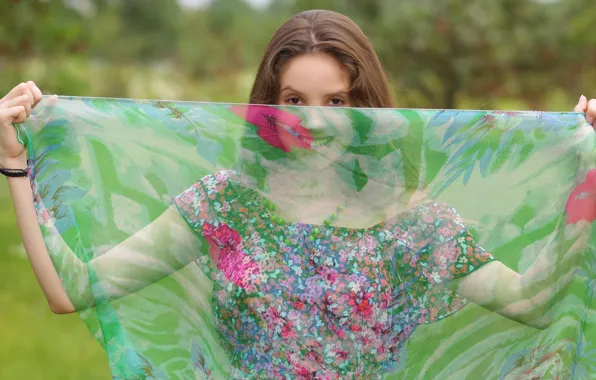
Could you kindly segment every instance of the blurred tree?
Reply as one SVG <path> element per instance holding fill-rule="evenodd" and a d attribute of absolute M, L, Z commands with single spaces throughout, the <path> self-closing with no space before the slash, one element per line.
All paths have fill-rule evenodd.
<path fill-rule="evenodd" d="M 179 7 L 176 0 L 119 0 L 113 1 L 95 0 L 95 8 L 99 11 L 97 17 L 93 17 L 90 21 L 94 35 L 94 53 L 116 62 L 145 60 L 158 61 L 174 57 L 177 53 L 176 44 L 183 32 L 180 26 L 184 19 L 184 14 Z"/>
<path fill-rule="evenodd" d="M 183 64 L 195 77 L 200 78 L 225 75 L 256 66 L 262 55 L 265 45 L 277 26 L 282 22 L 284 16 L 276 16 L 280 12 L 273 12 L 269 9 L 260 11 L 252 8 L 243 0 L 213 0 L 210 6 L 199 12 L 187 12 L 185 28 L 186 33 L 179 41 L 179 55 Z"/>
<path fill-rule="evenodd" d="M 86 50 L 88 45 L 88 35 L 81 14 L 58 0 L 41 1 L 37 0 L 0 0 L 0 14 L 2 18 L 0 25 L 0 55 L 4 60 L 25 59 L 36 55 L 55 56 L 76 53 Z"/>
<path fill-rule="evenodd" d="M 570 54 L 590 45 L 591 41 L 576 38 L 574 45 L 570 42 L 568 29 L 560 27 L 581 13 L 583 0 L 558 1 L 514 0 L 424 0 L 395 2 L 391 0 L 361 0 L 357 2 L 338 0 L 295 0 L 292 5 L 294 11 L 317 7 L 337 10 L 354 18 L 374 42 L 389 72 L 400 89 L 419 92 L 424 98 L 424 104 L 418 106 L 457 108 L 458 96 L 481 98 L 489 106 L 493 104 L 491 99 L 506 96 L 520 97 L 536 107 L 553 86 L 566 88 L 577 71 L 571 70 L 572 64 L 577 62 L 578 55 Z M 577 22 L 586 29 L 590 21 Z"/>
<path fill-rule="evenodd" d="M 86 70 L 109 69 L 110 73 L 101 95 L 127 96 L 130 91 L 128 80 L 132 66 L 175 68 L 177 74 L 197 80 L 209 80 L 254 70 L 273 31 L 292 14 L 306 9 L 321 8 L 337 10 L 353 17 L 374 43 L 395 86 L 400 106 L 457 108 L 461 103 L 483 107 L 497 107 L 501 98 L 516 98 L 532 108 L 540 108 L 554 92 L 569 93 L 588 92 L 584 84 L 596 79 L 596 35 L 590 29 L 596 11 L 596 3 L 583 0 L 424 0 L 411 1 L 377 0 L 274 0 L 264 9 L 254 9 L 244 0 L 215 0 L 197 9 L 181 8 L 176 0 L 0 0 L 4 20 L 0 27 L 0 68 L 5 74 L 0 80 L 2 87 L 24 75 L 23 60 L 41 59 L 44 67 L 43 83 L 60 92 L 83 94 L 94 86 Z"/>

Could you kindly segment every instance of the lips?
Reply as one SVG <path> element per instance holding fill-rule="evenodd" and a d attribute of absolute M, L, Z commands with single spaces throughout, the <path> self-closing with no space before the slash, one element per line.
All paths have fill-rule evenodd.
<path fill-rule="evenodd" d="M 328 136 L 326 137 L 313 138 L 313 141 L 311 145 L 311 148 L 317 148 L 325 146 L 329 144 L 333 139 L 333 137 Z"/>

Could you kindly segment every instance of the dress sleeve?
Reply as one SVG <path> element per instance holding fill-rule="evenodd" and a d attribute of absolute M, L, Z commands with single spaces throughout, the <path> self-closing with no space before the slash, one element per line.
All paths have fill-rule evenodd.
<path fill-rule="evenodd" d="M 174 203 L 182 216 L 195 233 L 204 238 L 209 246 L 208 253 L 202 254 L 196 262 L 206 274 L 214 281 L 222 281 L 222 275 L 241 285 L 242 279 L 236 278 L 234 268 L 239 263 L 233 262 L 242 258 L 244 252 L 243 241 L 239 232 L 238 228 L 242 205 L 242 193 L 238 189 L 238 185 L 231 180 L 230 172 L 222 171 L 204 177 L 188 189 L 173 199 Z"/>
<path fill-rule="evenodd" d="M 394 232 L 398 242 L 395 260 L 400 285 L 407 294 L 419 323 L 430 323 L 441 319 L 457 311 L 467 304 L 467 300 L 457 294 L 455 290 L 448 286 L 451 281 L 469 274 L 486 264 L 496 259 L 477 244 L 455 210 L 443 204 L 437 203 L 428 203 L 409 212 L 396 228 Z"/>

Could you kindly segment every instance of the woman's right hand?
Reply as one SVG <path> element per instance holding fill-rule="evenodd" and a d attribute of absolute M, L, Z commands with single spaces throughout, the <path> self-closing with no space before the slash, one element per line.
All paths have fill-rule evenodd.
<path fill-rule="evenodd" d="M 24 122 L 30 114 L 32 109 L 37 105 L 42 98 L 42 93 L 33 81 L 19 84 L 0 100 L 0 167 L 14 169 L 24 169 L 26 166 L 26 160 L 25 147 L 18 140 L 14 123 Z"/>

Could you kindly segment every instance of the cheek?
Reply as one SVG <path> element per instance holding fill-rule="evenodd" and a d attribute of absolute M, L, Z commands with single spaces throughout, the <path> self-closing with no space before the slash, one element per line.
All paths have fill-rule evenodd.
<path fill-rule="evenodd" d="M 340 138 L 338 139 L 343 147 L 346 148 L 352 144 L 354 140 L 355 131 L 351 128 L 349 129 L 345 129 L 341 131 Z"/>
<path fill-rule="evenodd" d="M 336 110 L 338 112 L 333 112 L 328 115 L 328 122 L 335 128 L 336 139 L 340 142 L 345 146 L 352 144 L 354 137 L 357 132 L 355 128 L 357 128 L 354 123 L 345 111 Z"/>

